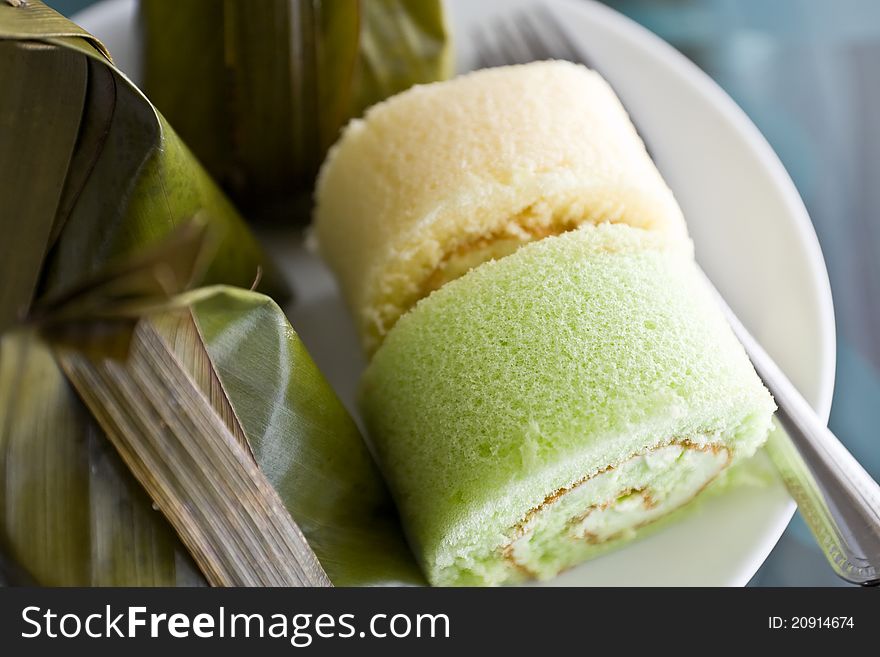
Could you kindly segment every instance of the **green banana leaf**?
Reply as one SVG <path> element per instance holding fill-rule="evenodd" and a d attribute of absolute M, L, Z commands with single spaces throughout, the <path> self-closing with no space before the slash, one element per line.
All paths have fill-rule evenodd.
<path fill-rule="evenodd" d="M 250 286 L 263 272 L 264 290 L 283 294 L 283 287 L 239 215 L 146 97 L 113 65 L 107 52 L 96 39 L 37 0 L 16 6 L 0 1 L 0 89 L 4 90 L 0 113 L 0 226 L 4 238 L 0 251 L 0 332 L 25 315 L 35 299 L 57 293 L 101 269 L 105 263 L 159 240 L 197 213 L 202 213 L 216 240 L 217 253 L 205 273 L 205 282 Z"/>
<path fill-rule="evenodd" d="M 257 293 L 229 288 L 219 288 L 191 304 L 193 317 L 222 386 L 226 392 L 257 461 L 309 541 L 331 580 L 337 585 L 422 584 L 426 583 L 404 538 L 391 498 L 357 427 L 312 360 L 279 307 L 270 299 Z"/>
<path fill-rule="evenodd" d="M 127 354 L 136 313 L 166 301 L 197 278 L 207 246 L 205 225 L 198 221 L 182 226 L 160 244 L 133 257 L 107 266 L 106 271 L 78 288 L 38 305 L 29 324 L 22 324 L 0 336 L 0 560 L 10 582 L 52 585 L 203 586 L 206 582 L 172 528 L 154 508 L 152 500 L 138 484 L 91 415 L 73 391 L 54 357 L 57 346 L 65 340 L 48 340 L 46 333 L 68 332 L 103 336 L 102 354 Z M 82 335 L 70 336 L 82 344 Z"/>
<path fill-rule="evenodd" d="M 265 270 L 272 284 L 272 272 L 240 218 L 149 102 L 114 68 L 100 43 L 37 1 L 24 8 L 0 3 L 0 167 L 0 226 L 10 238 L 0 249 L 4 282 L 0 298 L 0 581 L 54 585 L 322 585 L 425 584 L 401 531 L 392 502 L 355 425 L 317 369 L 276 303 L 258 292 L 222 286 L 188 290 L 200 281 L 249 285 Z"/>
<path fill-rule="evenodd" d="M 279 307 L 270 298 L 252 291 L 222 286 L 181 292 L 197 276 L 207 249 L 203 224 L 197 222 L 179 229 L 158 246 L 109 266 L 78 289 L 37 307 L 34 322 L 7 334 L 0 343 L 0 490 L 0 542 L 7 561 L 25 580 L 43 584 L 190 585 L 206 582 L 216 585 L 319 585 L 331 582 L 338 585 L 418 584 L 424 582 L 403 537 L 391 499 L 356 426 L 314 364 Z M 96 469 L 93 458 L 110 465 Z M 82 400 L 77 400 L 62 371 Z"/>
<path fill-rule="evenodd" d="M 89 346 L 90 357 L 63 348 L 57 354 L 63 370 L 126 464 L 179 535 L 210 584 L 221 586 L 326 586 L 330 583 L 302 534 L 238 435 L 226 422 L 235 419 L 223 395 L 208 399 L 166 342 L 163 329 L 175 335 L 192 322 L 182 316 L 140 321 L 131 335 L 129 352 L 124 359 L 95 355 L 105 336 L 92 336 L 96 343 Z"/>
<path fill-rule="evenodd" d="M 319 164 L 346 121 L 369 105 L 416 84 L 447 78 L 452 72 L 451 49 L 441 0 L 260 0 L 190 0 L 181 4 L 162 0 L 140 0 L 143 31 L 145 88 L 212 174 L 251 219 L 306 223 L 309 214 L 311 189 Z M 197 86 L 202 91 L 194 98 L 191 90 Z"/>
<path fill-rule="evenodd" d="M 138 484 L 94 420 L 72 390 L 54 358 L 51 347 L 32 330 L 18 330 L 5 334 L 0 342 L 0 429 L 0 541 L 9 583 L 60 586 L 200 586 L 206 582 L 169 524 L 152 507 L 152 501 Z"/>
<path fill-rule="evenodd" d="M 362 0 L 360 4 L 363 13 L 358 65 L 356 69 L 353 115 L 359 115 L 368 107 L 417 83 L 429 82 L 450 77 L 454 69 L 450 35 L 446 23 L 442 1 L 406 0 Z"/>
<path fill-rule="evenodd" d="M 255 461 L 308 542 L 330 580 L 337 585 L 420 584 L 424 582 L 401 531 L 394 506 L 357 427 L 315 365 L 279 307 L 269 297 L 250 291 L 222 286 L 196 290 L 171 301 L 172 310 L 147 318 L 165 347 L 187 371 L 202 392 L 202 410 L 215 413 L 253 455 Z M 69 356 L 62 359 L 65 370 L 95 416 L 102 418 L 119 394 L 115 390 L 128 376 L 107 383 L 108 399 L 94 393 L 103 386 L 97 379 L 72 372 Z M 231 505 L 241 505 L 242 495 L 230 487 L 230 476 L 214 466 L 217 477 L 210 488 L 219 488 Z M 175 409 L 181 407 L 181 385 L 172 385 L 152 397 L 150 405 L 160 407 L 176 399 Z M 150 427 L 128 424 L 119 432 L 127 436 L 150 433 Z M 172 462 L 177 448 L 162 442 L 160 454 Z M 146 468 L 147 479 L 155 479 L 163 464 L 155 463 Z M 146 388 L 139 370 L 150 369 L 136 362 L 133 378 Z M 232 579 L 222 584 L 276 583 Z M 208 431 L 202 429 L 197 437 L 188 436 L 201 445 Z M 158 383 L 172 379 L 164 369 Z M 271 506 L 267 504 L 260 512 L 266 515 Z"/>

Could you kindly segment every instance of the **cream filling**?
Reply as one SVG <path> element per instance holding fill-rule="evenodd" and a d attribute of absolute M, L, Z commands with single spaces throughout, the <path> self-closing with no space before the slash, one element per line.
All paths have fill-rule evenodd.
<path fill-rule="evenodd" d="M 522 246 L 530 242 L 557 233 L 549 231 L 540 237 L 529 234 L 513 237 L 500 237 L 493 239 L 484 238 L 461 246 L 445 258 L 425 281 L 422 288 L 422 296 L 426 296 L 431 292 L 440 288 L 447 283 L 464 275 L 473 269 L 488 261 L 500 259 L 512 254 Z"/>
<path fill-rule="evenodd" d="M 512 254 L 524 245 L 573 230 L 585 224 L 615 223 L 621 220 L 623 206 L 604 204 L 588 207 L 584 202 L 553 205 L 544 200 L 539 200 L 527 206 L 509 218 L 504 224 L 491 232 L 460 237 L 461 241 L 448 245 L 448 249 L 433 269 L 422 270 L 427 273 L 421 281 L 413 281 L 413 287 L 406 292 L 388 293 L 375 303 L 377 315 L 368 317 L 368 323 L 375 325 L 375 343 L 367 349 L 371 352 L 377 349 L 385 335 L 392 329 L 397 320 L 423 298 L 486 262 L 501 259 Z"/>
<path fill-rule="evenodd" d="M 440 288 L 447 283 L 460 277 L 486 262 L 503 258 L 512 254 L 525 244 L 562 233 L 575 228 L 577 224 L 566 223 L 534 226 L 523 223 L 516 217 L 505 228 L 501 234 L 482 236 L 459 245 L 445 256 L 430 275 L 425 279 L 421 287 L 421 298 Z"/>
<path fill-rule="evenodd" d="M 681 506 L 698 494 L 729 462 L 731 454 L 725 446 L 699 446 L 686 442 L 674 443 L 634 456 L 614 467 L 610 467 L 567 488 L 548 496 L 543 503 L 529 512 L 524 521 L 515 528 L 512 539 L 502 550 L 502 557 L 523 576 L 545 579 L 597 552 L 597 546 L 633 536 L 638 528 L 651 523 Z"/>

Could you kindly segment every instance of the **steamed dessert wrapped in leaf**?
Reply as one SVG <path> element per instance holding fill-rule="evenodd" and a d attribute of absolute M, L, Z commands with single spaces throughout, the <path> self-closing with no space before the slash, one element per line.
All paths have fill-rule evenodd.
<path fill-rule="evenodd" d="M 334 270 L 359 327 L 365 348 L 372 353 L 400 315 L 421 297 L 485 260 L 509 253 L 524 243 L 573 228 L 583 223 L 615 222 L 686 236 L 682 214 L 613 91 L 598 74 L 580 65 L 558 61 L 482 70 L 447 82 L 415 87 L 369 109 L 364 119 L 352 121 L 330 153 L 318 180 L 315 231 L 322 254 Z"/>
<path fill-rule="evenodd" d="M 453 67 L 451 42 L 443 0 L 341 0 L 326 2 L 309 0 L 201 0 L 139 0 L 139 17 L 142 30 L 144 89 L 208 170 L 251 221 L 302 220 L 308 217 L 309 198 L 319 164 L 344 123 L 370 105 L 415 84 L 448 78 Z"/>
<path fill-rule="evenodd" d="M 363 384 L 363 409 L 382 467 L 398 503 L 409 538 L 432 584 L 497 584 L 529 577 L 546 578 L 616 543 L 688 502 L 730 464 L 753 454 L 766 438 L 775 406 L 719 312 L 683 242 L 670 242 L 661 236 L 626 226 L 588 226 L 523 247 L 511 256 L 481 266 L 422 300 L 396 324 L 368 367 Z"/>

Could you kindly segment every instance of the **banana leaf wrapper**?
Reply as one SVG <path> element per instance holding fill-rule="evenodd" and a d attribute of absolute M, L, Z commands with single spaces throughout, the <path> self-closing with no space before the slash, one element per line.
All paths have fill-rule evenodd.
<path fill-rule="evenodd" d="M 392 502 L 356 426 L 315 365 L 276 303 L 257 292 L 222 286 L 195 290 L 168 300 L 166 308 L 131 325 L 106 315 L 102 320 L 54 325 L 42 330 L 22 328 L 7 333 L 0 342 L 0 406 L 4 411 L 0 434 L 0 539 L 9 578 L 47 585 L 199 585 L 207 583 L 227 585 L 319 584 L 327 578 L 336 585 L 416 584 L 424 582 L 401 532 Z M 229 482 L 254 461 L 255 477 L 272 489 L 258 499 L 249 516 L 257 518 L 256 531 L 244 537 L 258 565 L 238 551 L 224 552 L 224 545 L 236 542 L 214 526 L 246 504 L 250 490 Z M 292 555 L 274 548 L 275 528 L 263 526 L 276 516 L 287 522 L 309 542 Z M 321 563 L 318 578 L 285 579 L 284 568 L 305 554 Z M 208 440 L 213 425 L 229 438 L 218 455 Z M 239 455 L 231 470 L 224 472 L 227 454 Z M 183 498 L 167 495 L 169 487 L 186 489 Z M 264 561 L 282 572 L 260 573 Z M 123 350 L 108 348 L 121 337 L 126 341 Z M 221 496 L 212 504 L 211 490 Z"/>
<path fill-rule="evenodd" d="M 355 426 L 317 370 L 278 307 L 259 293 L 229 287 L 181 295 L 197 281 L 250 285 L 262 272 L 270 290 L 281 289 L 240 217 L 149 102 L 116 68 L 98 41 L 37 1 L 16 7 L 0 2 L 0 78 L 6 102 L 0 107 L 0 217 L 5 231 L 0 355 L 0 581 L 54 585 L 327 584 L 421 583 L 420 575 L 397 528 L 394 511 Z M 222 511 L 251 508 L 251 523 L 239 522 L 238 535 L 225 535 Z M 156 456 L 157 444 L 169 450 Z"/>
<path fill-rule="evenodd" d="M 59 586 L 204 586 L 205 580 L 169 524 L 152 506 L 152 501 L 139 485 L 66 380 L 49 345 L 33 332 L 10 332 L 0 340 L 0 406 L 4 411 L 0 441 L 2 545 L 8 583 Z"/>
<path fill-rule="evenodd" d="M 216 255 L 205 272 L 204 282 L 249 286 L 262 275 L 262 289 L 281 295 L 284 289 L 241 217 L 152 104 L 116 67 L 99 41 L 37 0 L 16 6 L 0 1 L 0 88 L 4 89 L 0 113 L 0 218 L 4 238 L 0 251 L 0 332 L 25 315 L 35 299 L 58 293 L 100 270 L 106 263 L 160 240 L 196 214 L 203 215 L 216 243 Z"/>
<path fill-rule="evenodd" d="M 330 3 L 311 0 L 266 0 L 256 3 L 245 0 L 190 0 L 185 3 L 145 0 L 140 3 L 144 40 L 144 88 L 213 175 L 251 219 L 269 221 L 308 221 L 311 189 L 318 166 L 344 123 L 370 105 L 411 86 L 449 77 L 452 67 L 449 35 L 441 0 L 342 0 Z"/>

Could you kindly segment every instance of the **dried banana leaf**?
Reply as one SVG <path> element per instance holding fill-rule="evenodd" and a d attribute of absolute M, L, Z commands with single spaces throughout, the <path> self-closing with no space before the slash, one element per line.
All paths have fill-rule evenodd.
<path fill-rule="evenodd" d="M 204 222 L 194 221 L 181 227 L 155 247 L 107 266 L 104 272 L 73 291 L 40 304 L 28 325 L 21 325 L 0 337 L 0 553 L 9 582 L 50 585 L 167 586 L 205 585 L 205 581 L 183 544 L 119 457 L 110 442 L 69 385 L 55 358 L 62 329 L 73 342 L 82 343 L 84 336 L 102 336 L 102 353 L 127 354 L 136 314 L 155 304 L 164 304 L 197 277 L 209 248 Z M 45 339 L 44 332 L 56 334 L 51 344 Z"/>
<path fill-rule="evenodd" d="M 68 349 L 59 351 L 59 360 L 68 377 L 129 468 L 177 532 L 210 583 L 219 586 L 321 586 L 330 584 L 308 543 L 247 449 L 224 421 L 232 418 L 221 395 L 219 408 L 212 405 L 183 367 L 160 332 L 166 324 L 174 333 L 191 322 L 184 316 L 140 321 L 131 338 L 131 348 L 126 358 L 86 356 Z M 94 355 L 97 345 L 90 344 L 88 351 Z M 99 334 L 93 338 L 99 343 L 106 338 Z"/>
<path fill-rule="evenodd" d="M 421 584 L 425 582 L 404 539 L 391 498 L 355 424 L 311 358 L 279 307 L 269 298 L 253 292 L 229 288 L 219 288 L 191 303 L 192 315 L 220 383 L 229 400 L 256 459 L 307 538 L 331 580 L 338 585 Z"/>
<path fill-rule="evenodd" d="M 307 220 L 311 187 L 319 164 L 344 123 L 367 106 L 414 84 L 443 79 L 451 73 L 451 50 L 441 0 L 263 0 L 258 3 L 241 0 L 191 0 L 185 3 L 170 3 L 164 0 L 142 0 L 145 89 L 210 171 L 250 218 L 278 221 Z"/>
<path fill-rule="evenodd" d="M 276 303 L 258 293 L 228 287 L 206 288 L 174 296 L 176 288 L 193 279 L 204 254 L 205 233 L 198 222 L 177 230 L 162 246 L 110 266 L 77 291 L 38 307 L 41 332 L 20 330 L 5 337 L 0 355 L 0 409 L 5 409 L 0 441 L 3 506 L 1 543 L 8 560 L 35 582 L 58 584 L 190 584 L 201 580 L 183 556 L 191 554 L 209 583 L 217 585 L 319 585 L 331 581 L 345 585 L 423 582 L 400 530 L 391 500 L 355 425 L 317 369 Z M 96 502 L 112 503 L 117 497 L 132 498 L 142 530 L 104 509 L 103 521 L 118 528 L 110 545 L 130 545 L 146 534 L 164 536 L 159 554 L 140 549 L 154 569 L 124 570 L 125 553 L 109 552 L 115 570 L 106 575 L 89 546 L 105 542 L 91 519 Z M 106 454 L 112 442 L 123 459 L 115 458 L 118 494 L 92 499 L 88 491 L 100 489 L 107 474 L 85 466 L 82 434 Z M 44 335 L 92 416 L 74 399 L 44 341 Z M 150 511 L 139 481 L 187 547 L 185 551 L 161 515 Z M 26 489 L 17 483 L 23 478 L 37 483 Z M 22 393 L 35 404 L 20 403 Z"/>
<path fill-rule="evenodd" d="M 304 547 L 273 551 L 275 533 L 265 526 L 275 512 L 269 495 L 252 508 L 248 517 L 260 520 L 261 533 L 237 533 L 235 542 L 222 532 L 207 536 L 211 517 L 228 519 L 234 510 L 248 508 L 246 495 L 235 478 L 247 449 L 312 548 L 329 579 L 336 585 L 421 584 L 423 580 L 403 536 L 389 495 L 356 426 L 314 364 L 278 306 L 262 294 L 234 288 L 222 287 L 195 290 L 172 301 L 170 310 L 141 321 L 133 339 L 132 353 L 126 363 L 63 351 L 61 364 L 88 406 L 123 454 L 126 462 L 176 528 L 212 584 L 287 585 L 320 583 L 314 578 L 269 573 L 264 580 L 251 564 L 290 565 L 303 558 Z M 178 473 L 194 443 L 204 461 L 198 469 L 198 478 L 188 482 Z M 237 455 L 237 469 L 226 468 L 210 438 L 223 433 L 226 453 Z M 201 554 L 210 547 L 219 553 L 230 542 L 237 546 L 233 554 Z M 169 500 L 162 490 L 188 489 L 177 501 Z M 197 490 L 218 490 L 218 496 L 192 494 Z M 217 573 L 207 568 L 217 561 L 227 570 Z M 192 385 L 178 379 L 184 371 Z M 160 422 L 144 409 L 155 409 Z M 234 561 L 242 553 L 250 559 Z M 139 449 L 147 443 L 148 454 Z"/>
<path fill-rule="evenodd" d="M 0 2 L 0 89 L 4 90 L 0 113 L 0 227 L 5 238 L 0 247 L 0 278 L 5 282 L 0 297 L 0 332 L 25 315 L 35 298 L 59 293 L 97 271 L 108 262 L 158 240 L 197 213 L 203 214 L 219 250 L 206 272 L 205 282 L 248 286 L 265 270 L 265 288 L 276 293 L 283 289 L 238 214 L 149 101 L 116 67 L 98 41 L 37 0 L 18 6 Z"/>
<path fill-rule="evenodd" d="M 7 333 L 0 341 L 0 476 L 0 547 L 11 567 L 6 567 L 10 583 L 32 583 L 55 586 L 185 586 L 204 585 L 204 579 L 165 518 L 152 508 L 152 503 L 72 390 L 53 357 L 51 348 L 32 329 Z"/>
<path fill-rule="evenodd" d="M 222 287 L 180 293 L 199 279 L 249 285 L 267 265 L 239 217 L 152 106 L 111 63 L 100 43 L 37 1 L 24 8 L 0 4 L 0 83 L 5 99 L 0 108 L 0 228 L 16 239 L 0 247 L 5 285 L 0 310 L 0 577 L 10 581 L 65 585 L 324 584 L 326 572 L 336 584 L 424 583 L 400 531 L 389 496 L 353 422 L 319 373 L 277 306 L 261 294 Z M 244 493 L 251 513 L 230 521 L 224 514 Z M 27 314 L 28 323 L 6 330 Z"/>

